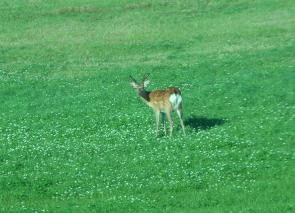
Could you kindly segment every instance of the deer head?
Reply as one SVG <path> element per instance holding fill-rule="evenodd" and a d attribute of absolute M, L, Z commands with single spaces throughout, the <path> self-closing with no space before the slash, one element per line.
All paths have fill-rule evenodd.
<path fill-rule="evenodd" d="M 129 78 L 130 77 L 131 82 L 130 82 L 132 87 L 136 90 L 138 91 L 143 90 L 147 87 L 150 82 L 148 79 L 149 74 L 145 74 L 141 82 L 139 84 L 130 74 Z"/>

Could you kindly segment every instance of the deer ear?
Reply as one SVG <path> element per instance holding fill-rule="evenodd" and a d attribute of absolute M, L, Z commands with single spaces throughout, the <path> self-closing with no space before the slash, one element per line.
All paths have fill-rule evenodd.
<path fill-rule="evenodd" d="M 135 89 L 139 88 L 138 87 L 138 86 L 135 82 L 131 81 L 133 82 L 130 82 L 131 86 Z"/>
<path fill-rule="evenodd" d="M 145 79 L 143 83 L 144 87 L 147 87 L 150 82 L 150 80 L 146 79 L 146 81 Z"/>

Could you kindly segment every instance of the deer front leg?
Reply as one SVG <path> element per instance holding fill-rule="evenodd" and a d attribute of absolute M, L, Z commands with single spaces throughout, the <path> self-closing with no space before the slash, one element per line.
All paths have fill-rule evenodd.
<path fill-rule="evenodd" d="M 159 125 L 160 115 L 160 111 L 155 111 L 156 123 L 156 136 L 160 135 L 159 134 Z"/>
<path fill-rule="evenodd" d="M 170 136 L 172 136 L 173 126 L 174 126 L 173 121 L 170 110 L 169 112 L 166 113 L 168 120 L 170 124 Z"/>
<path fill-rule="evenodd" d="M 162 113 L 162 117 L 163 127 L 165 135 L 167 135 L 166 126 L 165 115 L 166 114 L 162 112 L 161 115 Z"/>

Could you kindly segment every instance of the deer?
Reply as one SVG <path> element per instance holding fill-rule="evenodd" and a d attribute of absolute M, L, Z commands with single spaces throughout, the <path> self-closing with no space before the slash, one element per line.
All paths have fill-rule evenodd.
<path fill-rule="evenodd" d="M 182 97 L 180 89 L 173 87 L 169 87 L 165 89 L 159 89 L 151 91 L 147 91 L 146 89 L 150 82 L 148 78 L 150 74 L 145 74 L 141 82 L 139 83 L 130 75 L 131 85 L 145 104 L 152 108 L 155 114 L 156 122 L 156 135 L 159 136 L 159 128 L 160 116 L 162 113 L 162 119 L 164 131 L 165 135 L 167 135 L 165 120 L 166 116 L 168 120 L 170 125 L 170 138 L 172 135 L 174 125 L 172 117 L 172 112 L 175 110 L 180 120 L 180 124 L 182 128 L 183 134 L 186 135 L 183 120 L 183 114 Z"/>

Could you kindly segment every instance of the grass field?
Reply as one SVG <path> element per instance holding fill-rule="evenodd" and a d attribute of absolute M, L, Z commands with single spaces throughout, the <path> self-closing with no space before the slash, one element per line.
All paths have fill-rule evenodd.
<path fill-rule="evenodd" d="M 1 0 L 0 7 L 0 212 L 295 212 L 295 207 L 295 7 L 294 1 L 286 0 L 98 0 Z M 150 73 L 151 84 L 149 90 L 177 85 L 182 91 L 184 102 L 184 114 L 187 136 L 182 135 L 178 120 L 175 115 L 176 127 L 172 138 L 163 136 L 155 137 L 155 125 L 153 112 L 141 102 L 129 84 L 129 74 L 140 79 L 144 73 Z"/>

